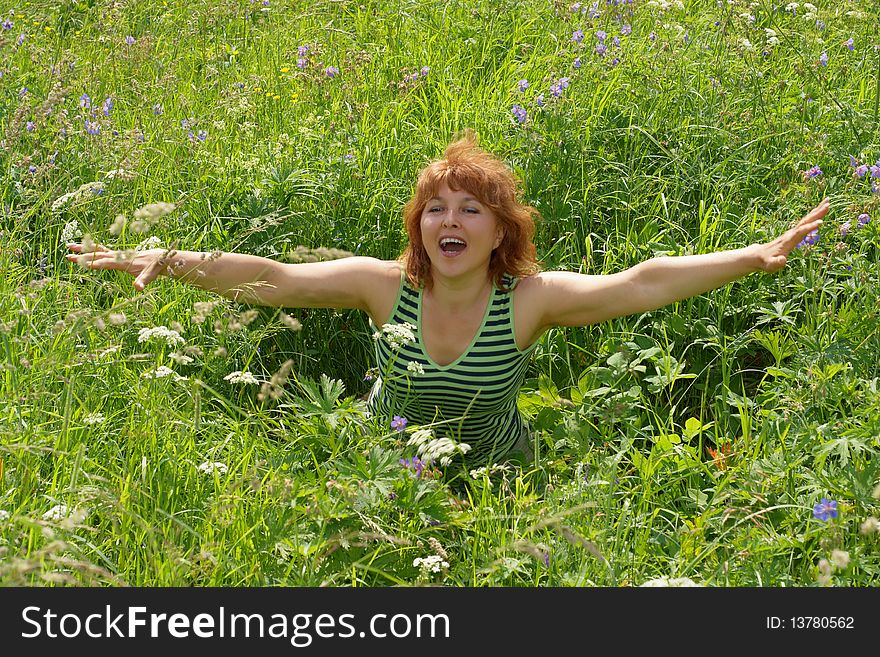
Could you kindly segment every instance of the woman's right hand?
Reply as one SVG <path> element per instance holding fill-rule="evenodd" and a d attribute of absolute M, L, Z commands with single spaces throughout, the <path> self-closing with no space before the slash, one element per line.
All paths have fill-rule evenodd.
<path fill-rule="evenodd" d="M 113 251 L 99 244 L 94 245 L 93 250 L 84 251 L 82 244 L 70 243 L 66 245 L 73 253 L 65 255 L 68 261 L 75 262 L 88 269 L 113 269 L 127 272 L 135 277 L 134 286 L 136 290 L 141 291 L 150 283 L 167 270 L 168 264 L 175 255 L 176 251 L 163 249 L 151 249 L 139 252 L 131 251 Z"/>

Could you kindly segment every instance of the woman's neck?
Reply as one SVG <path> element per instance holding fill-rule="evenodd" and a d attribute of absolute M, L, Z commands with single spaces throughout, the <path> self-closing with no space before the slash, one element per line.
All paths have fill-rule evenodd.
<path fill-rule="evenodd" d="M 455 314 L 467 311 L 481 303 L 485 303 L 486 294 L 487 290 L 491 291 L 492 282 L 485 271 L 465 278 L 448 279 L 436 276 L 432 278 L 433 284 L 429 292 L 431 299 L 435 305 L 447 313 Z"/>

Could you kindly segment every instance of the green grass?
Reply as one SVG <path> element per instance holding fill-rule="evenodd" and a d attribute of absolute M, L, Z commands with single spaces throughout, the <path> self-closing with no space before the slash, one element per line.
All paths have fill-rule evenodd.
<path fill-rule="evenodd" d="M 865 521 L 880 514 L 878 275 L 879 194 L 851 167 L 850 156 L 869 166 L 880 158 L 880 57 L 873 20 L 857 2 L 822 4 L 811 18 L 767 2 L 726 4 L 696 0 L 681 8 L 640 3 L 598 6 L 599 17 L 548 2 L 281 2 L 107 2 L 18 2 L 5 16 L 14 24 L 0 33 L 0 140 L 2 144 L 0 322 L 0 585 L 271 585 L 630 586 L 660 577 L 686 577 L 713 586 L 877 586 L 879 534 Z M 579 329 L 553 329 L 541 340 L 520 404 L 539 436 L 539 458 L 534 466 L 505 465 L 486 475 L 432 471 L 419 479 L 399 463 L 410 454 L 405 438 L 362 412 L 373 348 L 365 315 L 285 308 L 304 328 L 290 331 L 271 307 L 235 326 L 248 308 L 164 278 L 137 295 L 124 273 L 82 271 L 64 261 L 64 239 L 86 235 L 116 248 L 134 248 L 148 237 L 189 250 L 237 250 L 293 262 L 307 249 L 332 248 L 391 260 L 405 247 L 401 213 L 419 170 L 464 128 L 476 128 L 484 146 L 505 159 L 523 178 L 526 199 L 542 212 L 536 243 L 545 268 L 611 274 L 655 255 L 703 253 L 771 239 L 827 195 L 833 204 L 817 246 L 795 252 L 786 268 L 774 276 L 757 275 L 653 312 Z M 161 200 L 180 205 L 146 232 L 110 232 L 115 218 Z M 186 346 L 138 340 L 140 330 L 160 326 L 178 329 Z M 822 497 L 838 501 L 838 516 L 824 523 L 812 515 Z M 448 564 L 440 574 L 424 572 L 412 562 L 435 553 Z M 95 181 L 104 185 L 60 207 L 59 197 Z M 232 371 L 251 371 L 265 386 L 226 381 Z M 848 553 L 847 566 L 819 566 L 837 550 Z M 289 360 L 292 368 L 269 395 L 269 379 Z M 606 56 L 595 53 L 599 29 L 608 32 Z M 204 319 L 193 304 L 220 301 Z M 569 85 L 555 98 L 550 87 L 565 76 Z M 516 103 L 529 113 L 523 124 L 510 111 Z M 810 180 L 802 174 L 816 164 L 824 173 Z M 144 377 L 165 366 L 177 376 Z"/>

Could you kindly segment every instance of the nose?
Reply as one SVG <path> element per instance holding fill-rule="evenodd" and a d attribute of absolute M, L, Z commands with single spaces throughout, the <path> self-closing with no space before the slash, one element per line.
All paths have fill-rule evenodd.
<path fill-rule="evenodd" d="M 451 209 L 444 214 L 442 225 L 445 227 L 452 226 L 460 226 L 459 221 L 457 217 Z"/>

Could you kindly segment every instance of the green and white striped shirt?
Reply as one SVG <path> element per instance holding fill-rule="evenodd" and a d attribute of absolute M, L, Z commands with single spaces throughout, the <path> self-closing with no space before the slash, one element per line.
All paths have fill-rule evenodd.
<path fill-rule="evenodd" d="M 367 401 L 373 416 L 390 419 L 395 415 L 406 417 L 410 424 L 425 425 L 440 422 L 435 428 L 436 435 L 450 437 L 471 447 L 465 458 L 467 465 L 489 464 L 506 455 L 518 440 L 526 425 L 517 408 L 517 399 L 535 344 L 521 351 L 515 342 L 512 291 L 517 281 L 507 276 L 503 282 L 510 291 L 504 292 L 494 285 L 481 325 L 469 346 L 456 361 L 444 366 L 434 363 L 427 353 L 421 336 L 423 291 L 411 288 L 402 272 L 400 287 L 389 324 L 415 324 L 415 340 L 396 348 L 383 338 L 376 341 L 376 358 L 379 374 Z M 420 364 L 425 373 L 413 372 L 418 367 L 410 363 Z"/>

